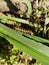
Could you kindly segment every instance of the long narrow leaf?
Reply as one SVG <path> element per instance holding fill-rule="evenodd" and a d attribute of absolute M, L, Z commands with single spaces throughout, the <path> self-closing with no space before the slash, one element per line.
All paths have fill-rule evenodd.
<path fill-rule="evenodd" d="M 29 54 L 30 55 L 43 63 L 43 65 L 49 65 L 49 47 L 46 46 L 40 43 L 36 42 L 33 40 L 27 38 L 23 36 L 21 35 L 23 34 L 18 34 L 16 31 L 9 28 L 0 23 L 0 36 L 3 36 L 4 37 L 11 43 L 15 46 L 16 46 L 23 51 Z"/>
<path fill-rule="evenodd" d="M 26 24 L 30 26 L 34 26 L 33 25 L 30 21 L 18 18 L 6 16 L 0 16 L 1 22 L 5 23 L 7 20 L 10 20 L 15 21 L 21 23 Z M 6 21 L 2 21 L 2 20 L 6 20 Z"/>
<path fill-rule="evenodd" d="M 32 14 L 32 8 L 31 4 L 29 0 L 23 0 L 26 4 L 28 8 L 28 13 L 27 11 L 26 15 L 29 19 L 31 12 Z"/>
<path fill-rule="evenodd" d="M 22 35 L 30 39 L 37 41 L 37 42 L 49 44 L 49 40 L 47 40 L 43 38 L 42 38 L 32 35 L 26 34 L 24 34 Z"/>

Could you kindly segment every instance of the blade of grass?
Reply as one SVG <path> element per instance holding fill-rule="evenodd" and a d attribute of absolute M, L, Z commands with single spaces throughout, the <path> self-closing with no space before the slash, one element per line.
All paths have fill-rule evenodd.
<path fill-rule="evenodd" d="M 33 25 L 30 21 L 18 18 L 6 16 L 0 16 L 0 19 L 3 20 L 5 19 L 8 20 L 16 21 L 17 22 L 29 25 L 29 26 L 33 26 Z M 0 21 L 4 23 L 5 22 L 6 23 L 8 21 Z"/>
<path fill-rule="evenodd" d="M 36 43 L 34 40 L 30 40 L 29 38 L 27 38 L 21 35 L 21 34 L 18 34 L 18 33 L 17 34 L 15 30 L 13 30 L 1 24 L 0 24 L 0 32 L 2 32 L 3 34 L 8 35 L 9 37 L 13 38 L 22 42 L 25 44 L 27 43 L 27 45 L 30 45 L 36 47 L 37 50 L 44 51 L 45 52 L 44 50 L 46 47 L 48 50 L 49 48 L 48 48 L 40 43 Z M 49 56 L 48 54 L 49 54 L 49 52 L 47 52 L 45 54 Z M 42 49 L 44 47 L 44 49 Z M 29 40 L 27 41 L 27 40 Z M 33 43 L 35 43 L 33 44 Z M 38 45 L 40 45 L 38 46 Z M 39 47 L 40 46 L 40 48 Z M 40 49 L 40 48 L 42 48 Z M 21 40 L 22 40 L 22 41 Z M 30 43 L 31 42 L 31 43 Z M 36 44 L 37 44 L 37 45 Z"/>
<path fill-rule="evenodd" d="M 37 41 L 37 42 L 49 44 L 49 40 L 47 40 L 43 38 L 41 38 L 37 36 L 26 34 L 23 33 L 23 37 L 24 36 L 30 39 Z"/>
<path fill-rule="evenodd" d="M 34 41 L 34 40 L 32 40 L 25 37 L 20 34 L 17 33 L 17 34 L 15 30 L 13 30 L 7 27 L 0 23 L 0 35 L 3 34 L 3 36 L 6 38 L 7 37 L 10 38 L 9 40 L 11 39 L 13 39 L 11 40 L 11 43 L 13 43 L 13 45 L 17 45 L 18 48 L 20 48 L 23 51 L 27 53 L 33 57 L 45 64 L 44 65 L 49 65 L 49 61 L 48 60 L 49 60 L 49 48 L 46 46 L 42 44 Z M 15 44 L 14 44 L 14 42 L 12 42 L 12 40 L 14 40 L 16 41 Z M 16 43 L 16 42 L 18 42 Z M 13 32 L 12 31 L 13 31 Z M 9 41 L 10 42 L 10 41 Z M 17 44 L 18 44 L 18 45 Z M 26 49 L 27 48 L 27 49 Z"/>
<path fill-rule="evenodd" d="M 36 50 L 35 49 L 23 44 L 22 43 L 11 38 L 1 33 L 0 34 L 1 37 L 5 37 L 5 39 L 6 39 L 12 44 L 16 47 L 20 48 L 18 49 L 20 50 L 27 53 L 28 54 L 38 60 L 44 64 L 42 65 L 49 65 L 49 57 L 43 54 Z"/>
<path fill-rule="evenodd" d="M 29 19 L 31 12 L 32 14 L 32 8 L 31 4 L 29 0 L 24 0 L 24 1 L 26 4 L 28 8 L 28 13 L 27 11 L 26 15 Z"/>

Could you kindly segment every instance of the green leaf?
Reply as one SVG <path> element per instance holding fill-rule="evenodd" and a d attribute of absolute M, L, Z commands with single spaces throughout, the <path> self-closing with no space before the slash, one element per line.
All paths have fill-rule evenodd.
<path fill-rule="evenodd" d="M 30 21 L 18 18 L 6 16 L 0 16 L 1 21 L 2 23 L 6 23 L 7 21 L 8 20 L 16 21 L 17 22 L 29 25 L 29 26 L 33 26 L 32 22 L 31 24 Z M 6 21 L 4 21 L 5 19 Z"/>
<path fill-rule="evenodd" d="M 6 39 L 12 44 L 16 47 L 17 47 L 21 50 L 25 52 L 36 59 L 43 63 L 43 65 L 49 65 L 49 47 L 46 46 L 42 44 L 28 38 L 24 37 L 22 33 L 20 32 L 18 32 L 9 28 L 4 25 L 0 23 L 0 36 L 4 37 Z"/>
<path fill-rule="evenodd" d="M 28 8 L 28 13 L 27 11 L 26 15 L 29 19 L 31 12 L 32 14 L 32 8 L 31 4 L 29 0 L 23 0 L 26 4 Z"/>
<path fill-rule="evenodd" d="M 28 38 L 36 41 L 37 42 L 39 42 L 45 44 L 45 43 L 49 45 L 49 40 L 47 40 L 43 38 L 41 38 L 37 36 L 26 34 L 24 34 L 22 35 Z"/>
<path fill-rule="evenodd" d="M 41 17 L 41 13 L 43 12 L 39 11 L 38 10 L 37 17 L 40 18 Z"/>

